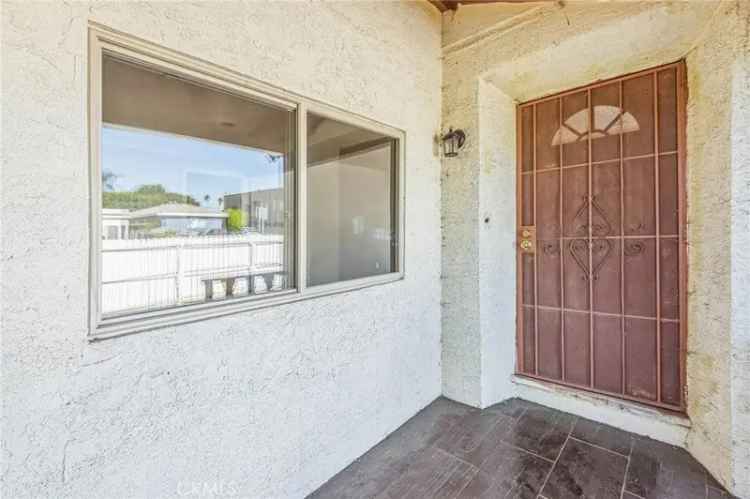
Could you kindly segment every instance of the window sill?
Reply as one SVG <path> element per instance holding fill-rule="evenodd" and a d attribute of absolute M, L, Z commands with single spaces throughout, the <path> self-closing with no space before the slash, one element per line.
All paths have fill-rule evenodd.
<path fill-rule="evenodd" d="M 403 280 L 403 273 L 391 273 L 378 276 L 351 280 L 307 288 L 301 291 L 296 289 L 276 293 L 272 295 L 252 296 L 231 299 L 224 301 L 209 302 L 175 308 L 101 320 L 91 331 L 88 338 L 91 342 L 168 327 L 191 323 L 254 310 L 348 292 L 375 286 L 387 284 Z"/>

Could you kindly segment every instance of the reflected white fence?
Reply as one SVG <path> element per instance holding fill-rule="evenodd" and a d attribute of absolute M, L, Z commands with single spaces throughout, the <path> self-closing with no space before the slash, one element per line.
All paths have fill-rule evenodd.
<path fill-rule="evenodd" d="M 283 289 L 287 286 L 284 262 L 285 253 L 283 235 L 246 234 L 238 235 L 117 240 L 102 240 L 102 314 L 106 316 L 118 315 L 124 312 L 144 311 L 176 306 L 229 296 L 239 296 Z"/>

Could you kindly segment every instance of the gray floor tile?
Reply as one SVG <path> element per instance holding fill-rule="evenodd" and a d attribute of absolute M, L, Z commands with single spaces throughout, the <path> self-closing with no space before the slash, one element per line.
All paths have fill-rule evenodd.
<path fill-rule="evenodd" d="M 455 497 L 477 473 L 478 469 L 436 447 L 432 447 L 420 452 L 404 473 L 396 480 L 382 493 L 378 495 L 378 499 L 445 498 Z"/>
<path fill-rule="evenodd" d="M 375 497 L 401 476 L 420 450 L 424 449 L 450 431 L 451 427 L 469 413 L 479 413 L 479 410 L 443 398 L 439 398 L 370 450 L 330 480 L 309 497 L 315 498 L 348 499 L 365 499 Z"/>
<path fill-rule="evenodd" d="M 602 499 L 618 499 L 621 494 L 627 463 L 627 458 L 607 450 L 589 445 L 581 441 L 570 439 L 566 443 L 564 448 L 548 479 L 547 483 L 542 491 L 542 495 L 550 499 L 565 499 L 582 497 Z"/>
<path fill-rule="evenodd" d="M 535 404 L 528 402 L 518 398 L 511 398 L 487 408 L 483 410 L 497 413 L 516 419 L 520 417 L 526 409 L 535 405 Z"/>
<path fill-rule="evenodd" d="M 475 466 L 479 467 L 486 458 L 492 453 L 509 431 L 512 431 L 515 420 L 507 416 L 490 412 L 483 411 L 479 413 L 468 414 L 449 430 L 436 442 L 436 446 L 457 457 Z"/>
<path fill-rule="evenodd" d="M 483 463 L 480 470 L 460 493 L 459 498 L 480 498 L 484 499 L 497 498 L 513 498 L 534 499 L 539 492 L 552 466 L 551 462 L 505 444 L 499 444 L 494 451 Z"/>
<path fill-rule="evenodd" d="M 707 475 L 703 467 L 696 461 L 683 449 L 642 437 L 635 437 L 630 464 L 626 480 L 626 490 L 647 499 L 657 498 L 664 499 L 697 499 L 706 497 Z"/>
<path fill-rule="evenodd" d="M 551 460 L 556 458 L 576 420 L 575 416 L 534 404 L 526 409 L 514 427 L 505 438 L 506 442 Z"/>
<path fill-rule="evenodd" d="M 738 499 L 733 496 L 722 489 L 713 487 L 711 486 L 707 486 L 707 499 Z"/>
<path fill-rule="evenodd" d="M 392 434 L 370 450 L 312 494 L 316 498 L 456 498 L 527 498 L 564 499 L 569 497 L 620 498 L 620 489 L 625 488 L 622 499 L 732 499 L 701 465 L 684 450 L 522 400 L 512 399 L 481 411 L 440 397 Z M 630 461 L 625 471 L 629 443 L 632 439 Z"/>
<path fill-rule="evenodd" d="M 631 434 L 619 429 L 579 417 L 571 434 L 573 437 L 627 456 L 630 454 L 633 438 Z"/>

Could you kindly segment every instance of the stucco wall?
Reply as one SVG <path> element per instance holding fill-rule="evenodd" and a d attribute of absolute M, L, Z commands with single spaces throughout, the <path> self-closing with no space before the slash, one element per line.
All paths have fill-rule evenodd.
<path fill-rule="evenodd" d="M 479 307 L 479 205 L 478 162 L 467 160 L 477 156 L 479 151 L 477 136 L 469 135 L 459 157 L 443 159 L 442 166 L 441 234 L 443 243 L 442 260 L 442 331 L 442 389 L 444 395 L 454 400 L 481 407 L 481 345 Z M 443 106 L 448 105 L 463 117 L 460 127 L 464 129 L 477 130 L 479 116 L 469 111 L 476 108 L 476 94 L 468 88 L 443 88 Z M 443 117 L 443 126 L 450 126 L 452 114 L 446 110 Z"/>
<path fill-rule="evenodd" d="M 688 219 L 689 255 L 688 410 L 692 423 L 687 443 L 689 450 L 739 497 L 750 497 L 750 384 L 750 316 L 748 312 L 750 291 L 750 266 L 748 260 L 750 213 L 750 143 L 748 139 L 750 98 L 750 5 L 746 2 L 726 2 L 717 13 L 704 38 L 687 56 L 689 100 L 688 105 Z"/>
<path fill-rule="evenodd" d="M 738 48 L 745 53 L 733 64 L 732 92 L 734 101 L 731 132 L 732 138 L 732 246 L 733 250 L 731 275 L 732 283 L 732 349 L 731 353 L 732 371 L 732 404 L 733 476 L 735 489 L 741 494 L 750 496 L 750 250 L 750 165 L 750 61 L 750 41 L 746 38 Z M 745 25 L 750 24 L 750 14 L 745 3 Z"/>
<path fill-rule="evenodd" d="M 481 343 L 481 380 L 482 406 L 485 407 L 505 398 L 512 388 L 509 372 L 513 371 L 515 364 L 515 351 L 506 347 L 503 325 L 512 325 L 515 321 L 515 307 L 498 305 L 507 302 L 507 298 L 515 295 L 516 276 L 515 265 L 506 265 L 504 259 L 498 256 L 515 250 L 515 183 L 507 181 L 509 176 L 513 176 L 516 168 L 515 145 L 516 141 L 515 128 L 506 126 L 506 119 L 515 119 L 515 101 L 492 85 L 480 79 L 478 89 L 479 119 L 479 208 L 479 291 Z"/>
<path fill-rule="evenodd" d="M 508 17 L 494 9 L 486 23 L 480 23 L 482 6 L 464 6 L 456 13 L 444 13 L 443 124 L 464 128 L 473 145 L 457 158 L 443 160 L 443 176 L 450 175 L 450 182 L 443 182 L 443 220 L 462 220 L 461 234 L 474 235 L 473 240 L 455 236 L 447 224 L 443 226 L 443 262 L 453 262 L 467 251 L 479 259 L 468 263 L 471 270 L 486 269 L 471 284 L 464 300 L 446 300 L 443 306 L 443 336 L 453 347 L 443 352 L 443 384 L 465 402 L 483 407 L 515 394 L 687 447 L 718 478 L 740 496 L 748 496 L 748 391 L 748 266 L 746 253 L 748 216 L 747 129 L 748 3 L 730 2 L 637 2 L 573 3 L 508 7 Z M 515 345 L 515 284 L 507 291 L 515 261 L 514 237 L 504 225 L 484 224 L 484 214 L 515 209 L 515 170 L 508 164 L 514 156 L 515 114 L 507 102 L 520 102 L 610 77 L 670 62 L 686 57 L 689 77 L 688 154 L 689 186 L 689 283 L 688 412 L 693 426 L 688 433 L 685 423 L 624 404 L 523 383 L 510 383 Z M 457 195 L 454 187 L 468 185 L 479 194 L 475 205 Z M 459 314 L 474 293 L 484 298 L 473 315 Z M 459 269 L 444 272 L 444 290 L 453 288 Z M 445 368 L 450 365 L 461 365 L 463 370 Z M 466 32 L 469 25 L 480 35 Z"/>
<path fill-rule="evenodd" d="M 436 10 L 423 3 L 303 3 L 203 2 L 22 2 L 2 3 L 2 140 L 3 144 L 2 207 L 3 266 L 2 287 L 3 495 L 7 497 L 166 497 L 211 492 L 256 497 L 299 497 L 314 489 L 440 394 L 440 166 L 431 140 L 440 123 L 440 18 Z M 86 30 L 89 19 L 406 130 L 406 280 L 345 294 L 94 343 L 87 343 L 88 233 L 86 97 L 87 87 Z"/>

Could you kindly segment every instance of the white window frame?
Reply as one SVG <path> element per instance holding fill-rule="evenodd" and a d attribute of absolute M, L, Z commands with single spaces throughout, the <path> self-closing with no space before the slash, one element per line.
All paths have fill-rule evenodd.
<path fill-rule="evenodd" d="M 89 285 L 90 291 L 89 340 L 97 340 L 159 328 L 182 324 L 339 293 L 395 282 L 404 278 L 405 203 L 405 131 L 273 86 L 211 63 L 170 50 L 92 22 L 89 26 L 89 113 L 90 265 Z M 295 215 L 295 280 L 296 288 L 278 292 L 271 295 L 254 295 L 213 302 L 207 302 L 107 318 L 102 317 L 100 308 L 101 294 L 102 243 L 101 132 L 102 59 L 105 54 L 160 68 L 203 85 L 224 89 L 241 96 L 246 96 L 260 102 L 296 111 Z M 308 287 L 306 282 L 307 272 L 307 208 L 307 161 L 307 116 L 308 112 L 380 133 L 397 140 L 398 148 L 396 156 L 396 199 L 398 211 L 396 219 L 396 272 Z"/>

